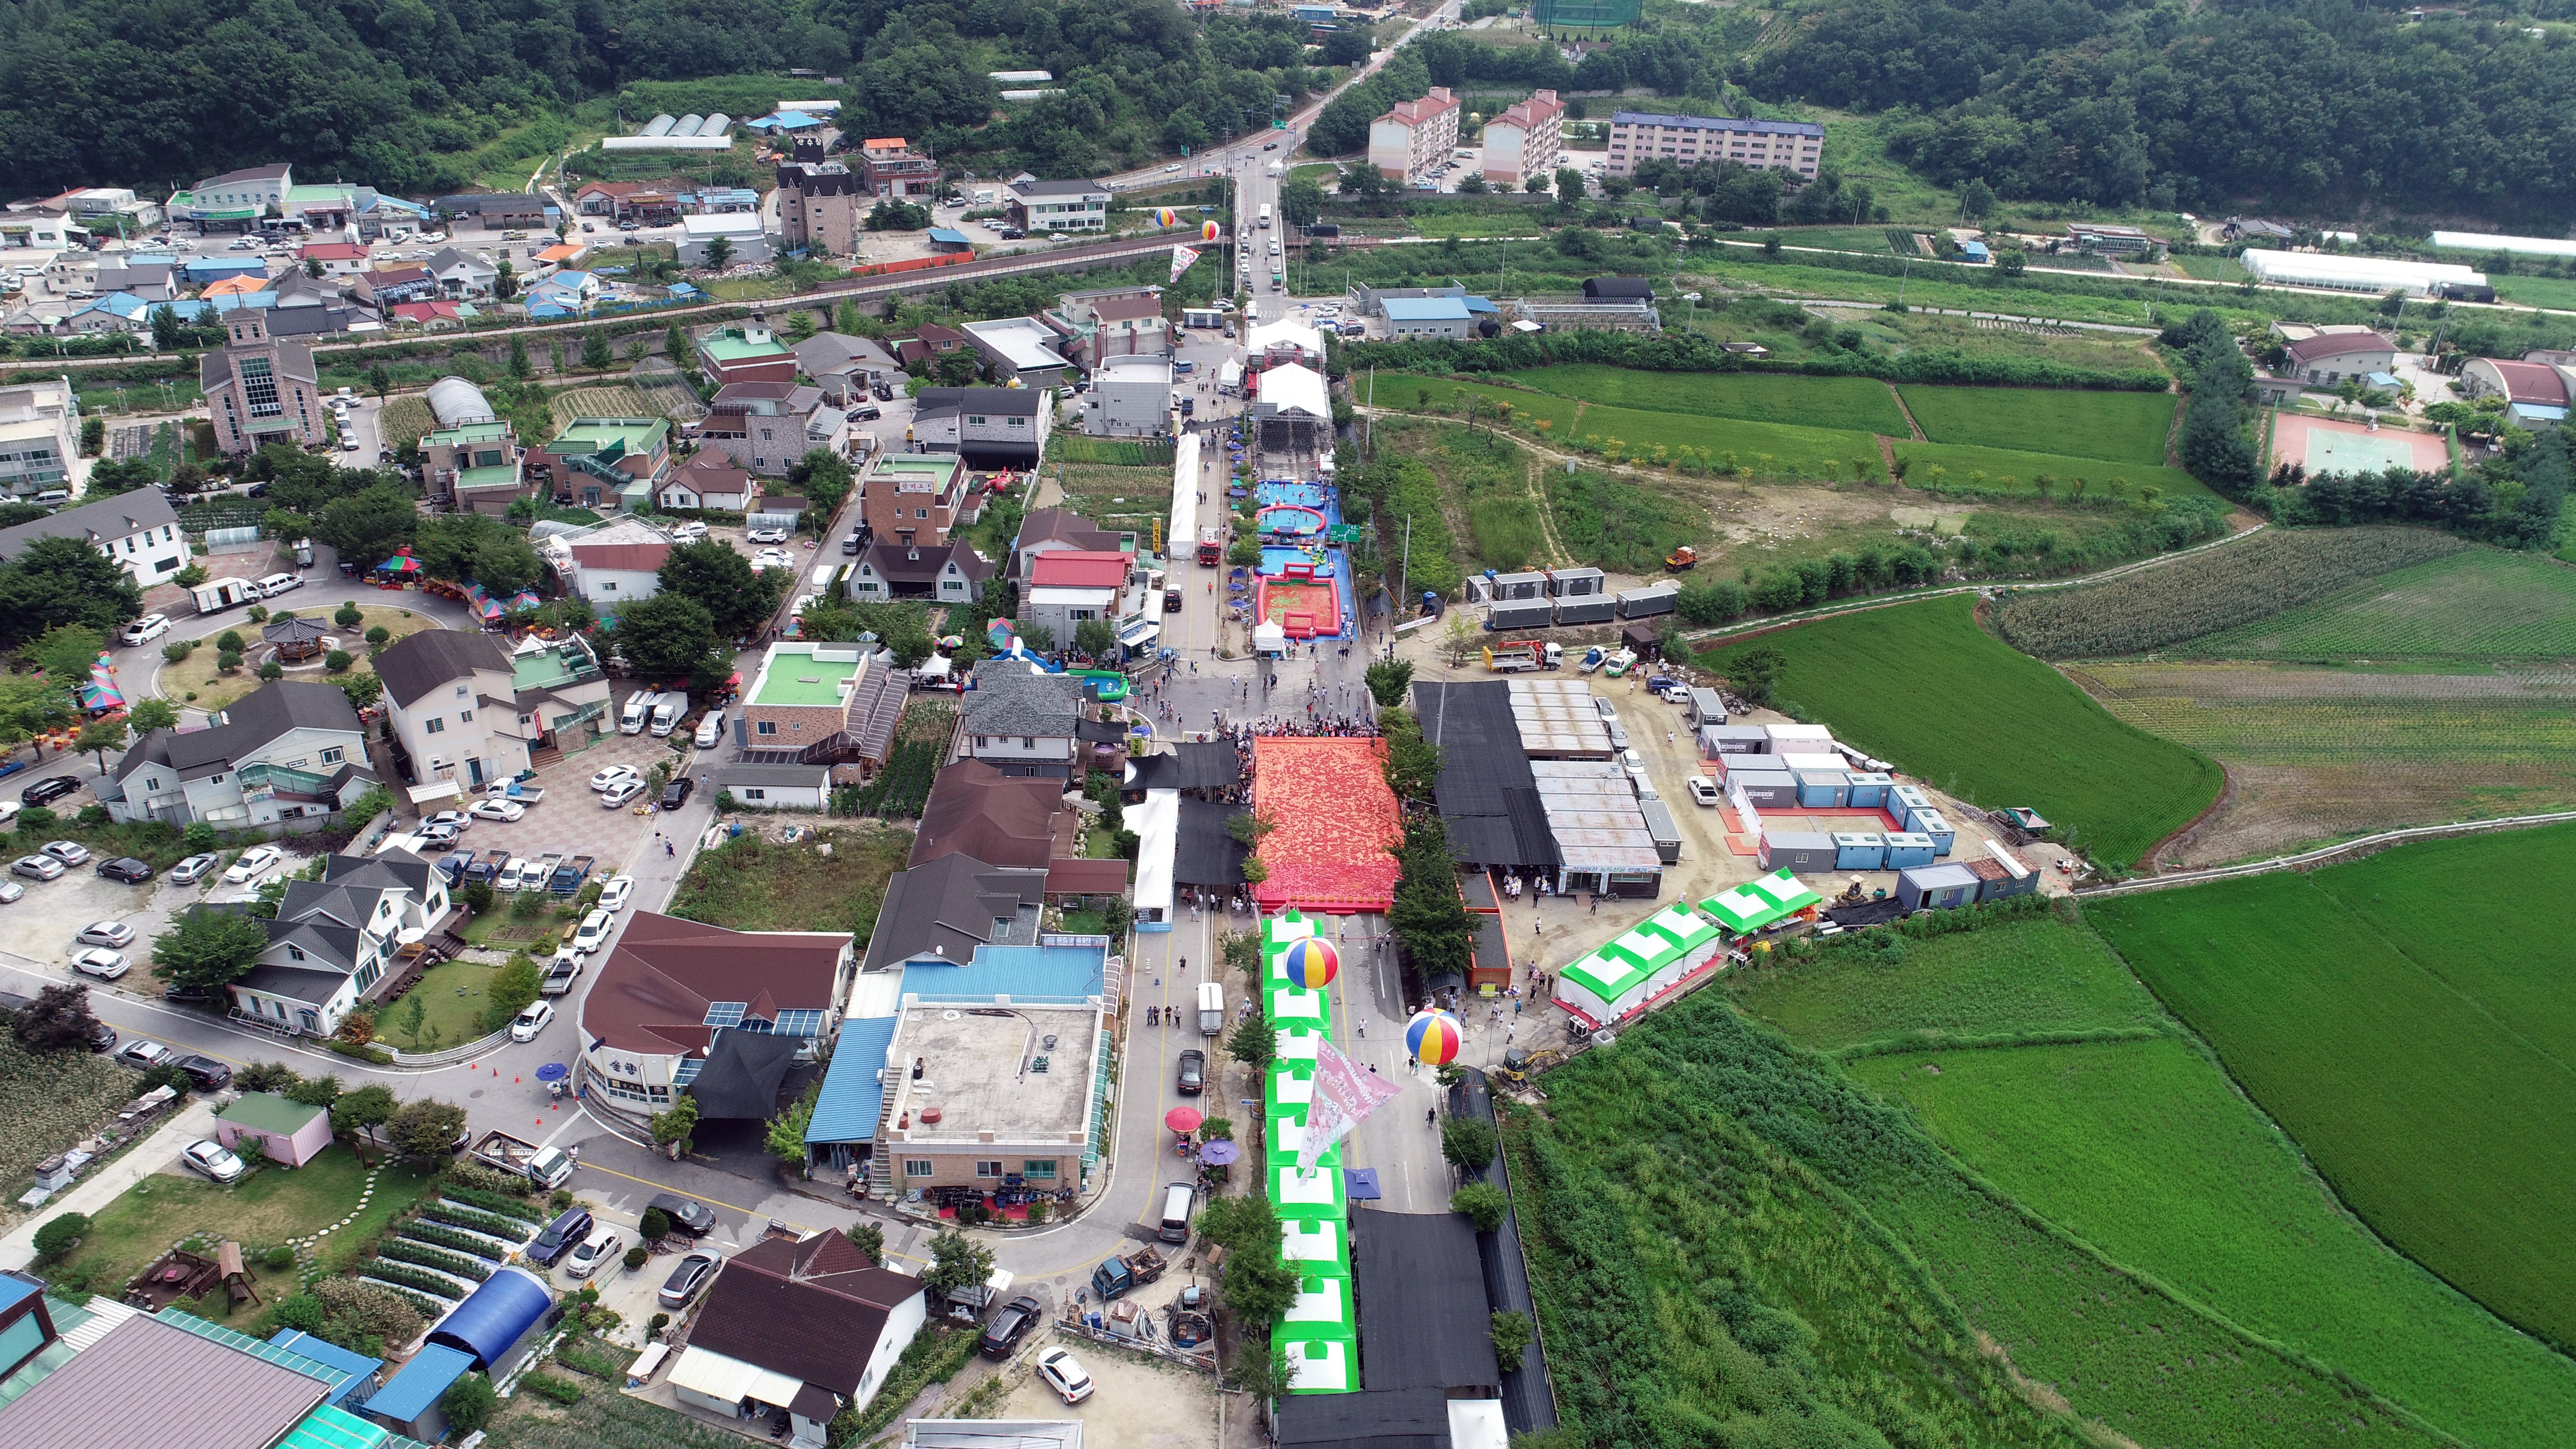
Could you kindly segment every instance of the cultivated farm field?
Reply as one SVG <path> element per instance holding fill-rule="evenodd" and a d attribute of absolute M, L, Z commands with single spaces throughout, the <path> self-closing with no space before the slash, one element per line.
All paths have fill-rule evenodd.
<path fill-rule="evenodd" d="M 2099 459 L 1974 445 L 1899 441 L 1893 445 L 1896 456 L 1909 463 L 1908 486 L 1929 489 L 1980 489 L 2003 494 L 2036 495 L 2040 476 L 2051 478 L 2053 497 L 2077 496 L 2076 479 L 2085 481 L 2082 496 L 2140 501 L 2150 485 L 2166 498 L 2216 496 L 2183 469 L 2156 464 L 2116 463 Z"/>
<path fill-rule="evenodd" d="M 2468 547 L 2455 538 L 2425 529 L 2361 527 L 2345 529 L 2266 529 L 2193 557 L 2082 588 L 2012 592 L 2000 597 L 1991 611 L 1997 633 L 2018 648 L 2044 659 L 2103 658 L 2166 648 L 2184 641 L 2200 640 L 2193 653 L 2210 654 L 2209 639 L 2233 637 L 2250 620 L 2270 631 L 2283 611 L 2359 588 L 2375 576 L 2458 553 Z M 2214 658 L 2274 657 L 2217 652 Z"/>
<path fill-rule="evenodd" d="M 2469 1443 L 2501 1449 L 2543 1449 L 2563 1442 L 2576 1413 L 2576 1364 L 2521 1334 L 2375 1238 L 2341 1210 L 2282 1133 L 2239 1097 L 2201 1047 L 2186 1039 L 2157 1039 L 1897 1054 L 1853 1062 L 1852 1076 L 1912 1105 L 1938 1140 L 2023 1205 L 2257 1333 L 2281 1341 L 2364 1383 Z"/>
<path fill-rule="evenodd" d="M 1818 377 L 1753 373 L 1662 373 L 1591 364 L 1570 364 L 1502 374 L 1514 381 L 1557 396 L 1618 407 L 1907 436 L 1905 420 L 1886 384 L 1873 379 Z"/>
<path fill-rule="evenodd" d="M 637 389 L 626 386 L 595 386 L 568 389 L 551 397 L 549 403 L 555 423 L 559 427 L 578 417 L 651 417 L 660 415 Z"/>
<path fill-rule="evenodd" d="M 1984 808 L 2029 805 L 2057 823 L 2068 841 L 2108 867 L 2126 869 L 2159 840 L 2189 822 L 2219 794 L 2222 773 L 2214 760 L 2118 720 L 2055 671 L 1997 641 L 1977 626 L 1970 598 L 1957 597 L 1856 612 L 1772 632 L 1703 657 L 1722 674 L 1733 658 L 1754 647 L 1776 650 L 1786 658 L 1776 693 L 1845 740 Z"/>
<path fill-rule="evenodd" d="M 1814 958 L 1742 968 L 1725 976 L 1726 990 L 1740 1008 L 1779 1027 L 1798 1045 L 1838 1054 L 1862 1046 L 1875 1051 L 1911 1041 L 1930 1049 L 1968 1039 L 2170 1026 L 2170 1018 L 2092 932 L 2070 922 L 2039 914 L 2002 921 L 1974 931 L 1902 941 L 1902 958 L 1892 964 L 1858 950 L 1828 951 Z"/>
<path fill-rule="evenodd" d="M 2535 943 L 2470 994 L 2429 965 L 2455 914 L 2514 909 L 2502 892 L 2576 867 L 2576 832 L 2565 828 L 2482 837 L 2435 859 L 2445 870 L 2388 878 L 2425 859 L 2409 846 L 2382 855 L 2378 872 L 2349 876 L 2352 865 L 2306 875 L 2278 874 L 2100 901 L 2086 915 L 2160 999 L 2214 1046 L 2234 1081 L 2300 1144 L 2342 1199 L 2389 1242 L 2507 1320 L 2564 1350 L 2576 1341 L 2576 1221 L 2564 1209 L 2566 1184 L 2576 1180 L 2576 1101 L 2566 1065 L 2535 1045 L 2531 1035 L 2570 988 L 2562 969 L 2536 980 L 2529 964 L 2547 948 Z M 2398 885 L 2398 906 L 2366 921 L 2339 892 L 2385 894 Z"/>
<path fill-rule="evenodd" d="M 2061 454 L 2146 467 L 2162 466 L 2178 400 L 2172 394 L 2036 388 L 1906 386 L 1898 388 L 1915 420 L 1932 442 Z"/>
<path fill-rule="evenodd" d="M 1960 1171 L 1903 1107 L 1882 1101 L 1704 991 L 1651 1015 L 1624 1033 L 1617 1050 L 1589 1053 L 1547 1074 L 1547 1114 L 1514 1113 L 1506 1133 L 1543 1332 L 1555 1363 L 1561 1415 L 1592 1443 L 1684 1447 L 1731 1441 L 1857 1445 L 1872 1441 L 1829 1421 L 1756 1440 L 1744 1434 L 1757 1385 L 1777 1385 L 1776 1414 L 1812 1414 L 1819 1401 L 1877 1430 L 1885 1443 L 1967 1446 L 2082 1443 L 2395 1446 L 2440 1442 L 2368 1394 L 2205 1315 L 2057 1231 Z M 1995 1390 L 2004 1356 L 2029 1391 Z"/>
<path fill-rule="evenodd" d="M 2203 658 L 2308 660 L 2321 662 L 2563 658 L 2576 655 L 2576 567 L 2539 555 L 2476 547 L 2357 583 L 2301 607 L 2191 640 L 2174 652 Z"/>

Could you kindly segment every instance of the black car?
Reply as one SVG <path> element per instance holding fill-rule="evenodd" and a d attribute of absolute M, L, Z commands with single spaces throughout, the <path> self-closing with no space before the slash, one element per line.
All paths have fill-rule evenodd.
<path fill-rule="evenodd" d="M 269 490 L 269 484 L 264 481 L 252 483 L 245 491 L 247 497 L 256 498 L 265 497 Z"/>
<path fill-rule="evenodd" d="M 526 1250 L 528 1260 L 549 1268 L 590 1235 L 595 1225 L 590 1211 L 576 1207 L 566 1211 L 546 1226 Z"/>
<path fill-rule="evenodd" d="M 1042 1320 L 1044 1309 L 1034 1297 L 1023 1296 L 1009 1301 L 986 1326 L 978 1348 L 985 1357 L 996 1359 L 1006 1359 L 1021 1339 Z"/>
<path fill-rule="evenodd" d="M 86 1040 L 87 1047 L 94 1053 L 105 1053 L 113 1050 L 119 1042 L 118 1032 L 105 1023 L 94 1019 Z"/>
<path fill-rule="evenodd" d="M 102 863 L 97 867 L 97 875 L 116 880 L 132 885 L 145 883 L 151 880 L 154 874 L 153 868 L 147 863 L 133 858 L 115 858 Z"/>
<path fill-rule="evenodd" d="M 1179 1054 L 1177 1067 L 1176 1090 L 1183 1095 L 1196 1095 L 1203 1092 L 1205 1084 L 1205 1053 L 1198 1049 L 1188 1049 Z"/>
<path fill-rule="evenodd" d="M 204 1005 L 229 1001 L 229 992 L 219 987 L 174 985 L 165 990 L 162 1000 L 167 1004 L 190 1005 Z"/>
<path fill-rule="evenodd" d="M 664 811 L 678 808 L 685 803 L 695 786 L 694 779 L 682 775 L 667 784 L 659 799 L 659 808 Z"/>
<path fill-rule="evenodd" d="M 193 1087 L 199 1092 L 212 1093 L 222 1090 L 231 1084 L 232 1070 L 227 1064 L 199 1055 L 177 1057 L 171 1064 L 177 1066 L 188 1076 Z"/>
<path fill-rule="evenodd" d="M 20 801 L 26 807 L 40 807 L 75 793 L 82 787 L 77 777 L 64 775 L 47 778 L 29 786 L 21 792 Z"/>
<path fill-rule="evenodd" d="M 655 1195 L 648 1203 L 648 1209 L 659 1209 L 669 1219 L 673 1231 L 693 1239 L 702 1237 L 717 1226 L 718 1218 L 704 1202 L 676 1194 L 666 1192 Z"/>

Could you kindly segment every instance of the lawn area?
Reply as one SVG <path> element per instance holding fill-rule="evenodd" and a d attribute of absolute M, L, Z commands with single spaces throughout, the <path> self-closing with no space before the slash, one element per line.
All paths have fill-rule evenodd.
<path fill-rule="evenodd" d="M 2186 276 L 2201 280 L 2242 281 L 2249 275 L 2237 258 L 2222 256 L 2174 255 L 2168 260 Z"/>
<path fill-rule="evenodd" d="M 848 931 L 864 942 L 872 930 L 888 878 L 904 866 L 914 839 L 910 831 L 879 827 L 824 827 L 791 844 L 768 840 L 752 828 L 713 851 L 702 851 L 675 892 L 669 914 L 735 930 Z M 834 847 L 828 856 L 816 848 L 825 843 Z"/>
<path fill-rule="evenodd" d="M 1586 404 L 1577 425 L 1579 435 L 1599 443 L 1621 442 L 1629 456 L 1650 456 L 1656 447 L 1705 449 L 1716 467 L 1764 479 L 1852 477 L 1859 468 L 1879 475 L 1882 460 L 1875 438 L 1868 432 L 1778 424 Z"/>
<path fill-rule="evenodd" d="M 1907 407 L 1931 441 L 2073 456 L 2152 467 L 2163 465 L 2177 401 L 2171 394 L 2063 389 L 1900 386 Z"/>
<path fill-rule="evenodd" d="M 1591 1052 L 1545 1074 L 1546 1112 L 1513 1111 L 1505 1132 L 1521 1229 L 1564 1422 L 1585 1424 L 1587 1442 L 1676 1448 L 1717 1443 L 1975 1445 L 2415 1446 L 2436 1443 L 2346 1383 L 2245 1337 L 2050 1229 L 1964 1174 L 1909 1114 L 1737 1014 L 1716 992 L 1700 992 L 1632 1024 L 1614 1051 Z M 1874 1431 L 1746 1432 L 1752 1414 L 1798 1415 L 1823 1402 Z M 2098 1427 L 2082 1435 L 2000 1380 L 2003 1352 L 2035 1393 Z"/>
<path fill-rule="evenodd" d="M 488 1033 L 481 1020 L 488 1002 L 486 987 L 497 968 L 460 959 L 444 962 L 430 969 L 405 995 L 378 1015 L 377 1038 L 389 1047 L 406 1052 L 432 1052 L 477 1040 Z"/>
<path fill-rule="evenodd" d="M 2564 940 L 2545 937 L 2546 919 L 2518 916 L 2525 894 L 2506 892 L 2576 863 L 2576 831 L 2561 828 L 2457 843 L 2485 849 L 2402 847 L 2362 866 L 2338 867 L 2309 876 L 2279 874 L 2104 901 L 2087 915 L 2160 999 L 2212 1044 L 2237 1084 L 2296 1140 L 2341 1197 L 2387 1241 L 2508 1320 L 2563 1349 L 2576 1342 L 2576 1222 L 2562 1209 L 2565 1184 L 2576 1179 L 2576 1101 L 2566 1064 L 2536 1044 L 2534 1035 L 2565 1019 L 2568 984 L 2562 969 L 2535 976 L 2531 963 Z M 2515 948 L 2511 957 L 2463 973 L 2458 950 L 2436 939 L 2477 914 L 2481 898 L 2507 914 L 2484 937 Z M 2399 899 L 2378 921 L 2352 910 L 2342 893 L 2394 890 Z M 2438 960 L 2473 989 L 2445 979 Z"/>
<path fill-rule="evenodd" d="M 1570 438 L 1582 404 L 1576 399 L 1522 389 L 1395 372 L 1380 373 L 1373 384 L 1363 377 L 1354 388 L 1354 399 L 1366 406 L 1373 397 L 1376 406 L 1407 411 L 1434 411 L 1464 417 L 1468 398 L 1477 398 L 1481 416 L 1489 415 L 1495 405 L 1509 403 L 1511 426 L 1533 430 L 1542 419 L 1549 424 L 1547 435 L 1556 439 Z"/>
<path fill-rule="evenodd" d="M 1816 378 L 1740 372 L 1707 374 L 1649 372 L 1595 364 L 1571 364 L 1503 374 L 1512 380 L 1554 395 L 1626 408 L 1879 433 L 1901 438 L 1910 435 L 1886 384 L 1867 378 Z"/>
<path fill-rule="evenodd" d="M 1856 949 L 1832 950 L 1801 962 L 1773 956 L 1766 965 L 1728 974 L 1727 990 L 1740 1008 L 1779 1027 L 1797 1044 L 1827 1051 L 1914 1038 L 1930 1046 L 1953 1038 L 2162 1026 L 2171 1020 L 2092 932 L 2072 922 L 2044 915 L 2007 920 L 1973 931 L 1903 942 L 1904 958 L 1893 966 Z"/>
<path fill-rule="evenodd" d="M 1988 636 L 1973 620 L 1973 600 L 1961 597 L 1869 610 L 1789 628 L 1702 657 L 1722 672 L 1736 655 L 1754 647 L 1776 650 L 1786 659 L 1776 693 L 1845 740 L 1982 807 L 2031 806 L 2058 824 L 2066 840 L 2108 867 L 2126 869 L 2156 842 L 2188 822 L 2217 796 L 2223 778 L 2215 761 L 2120 722 L 2056 672 Z"/>
<path fill-rule="evenodd" d="M 1879 255 L 1897 254 L 1888 234 L 1889 228 L 1881 226 L 1782 228 L 1777 232 L 1784 246 L 1801 247 Z"/>
<path fill-rule="evenodd" d="M 2055 497 L 2071 496 L 2076 478 L 2086 480 L 2086 495 L 2141 499 L 2145 488 L 2153 485 L 2164 498 L 2215 497 L 2207 487 L 2180 468 L 1966 445 L 1897 442 L 1894 452 L 1911 467 L 1905 479 L 1910 486 L 1929 489 L 1952 488 L 1983 489 L 2006 494 L 2036 494 L 2038 476 L 2049 476 Z"/>
<path fill-rule="evenodd" d="M 0 1031 L 0 1097 L 9 1103 L 5 1129 L 0 1129 L 0 1181 L 22 1182 L 39 1162 L 96 1131 L 108 1115 L 138 1094 L 138 1074 L 82 1049 L 38 1054 L 24 1050 L 7 1031 Z M 37 841 L 17 840 L 20 849 L 33 849 Z M 0 1022 L 14 1023 L 14 1014 L 0 1013 Z M 32 995 L 36 988 L 31 985 L 18 988 Z"/>
<path fill-rule="evenodd" d="M 2337 1207 L 2280 1132 L 2241 1099 L 2199 1046 L 2179 1038 L 1885 1056 L 1852 1063 L 1853 1076 L 1912 1105 L 1938 1140 L 2029 1208 L 2234 1320 L 2346 1373 L 2469 1443 L 2504 1449 L 2537 1449 L 2563 1443 L 2576 1414 L 2576 1364 L 2512 1329 L 2371 1235 Z"/>
<path fill-rule="evenodd" d="M 125 1282 L 182 1239 L 197 1236 L 240 1242 L 253 1265 L 269 1248 L 329 1226 L 355 1213 L 356 1221 L 324 1238 L 318 1261 L 326 1271 L 337 1272 L 356 1260 L 369 1241 L 418 1198 L 437 1170 L 394 1163 L 384 1168 L 363 1208 L 359 1205 L 367 1174 L 350 1148 L 336 1143 L 300 1169 L 270 1163 L 229 1188 L 194 1175 L 158 1174 L 143 1179 L 97 1214 L 81 1246 L 64 1261 L 64 1270 L 88 1275 L 92 1289 L 115 1297 Z M 264 1297 L 276 1274 L 259 1267 Z M 209 1316 L 221 1318 L 219 1305 L 209 1304 Z"/>
<path fill-rule="evenodd" d="M 2491 275 L 2490 279 L 2500 299 L 2528 306 L 2576 311 L 2576 279 L 2509 275 Z"/>
<path fill-rule="evenodd" d="M 238 618 L 208 632 L 199 648 L 181 663 L 164 665 L 159 676 L 159 691 L 167 698 L 209 711 L 220 710 L 264 684 L 251 663 L 227 676 L 217 670 L 215 641 L 227 632 L 238 633 L 256 658 L 261 626 Z M 430 616 L 395 607 L 361 605 L 362 622 L 346 631 L 333 627 L 355 659 L 348 674 L 373 673 L 372 657 L 362 639 L 369 629 L 384 626 L 395 639 L 439 625 Z M 317 665 L 288 671 L 287 679 L 332 683 L 345 676 L 332 674 Z M 297 610 L 290 601 L 286 611 L 329 620 L 336 609 Z"/>
<path fill-rule="evenodd" d="M 2215 659 L 2280 659 L 2322 662 L 2533 659 L 2576 657 L 2576 567 L 2539 555 L 2478 548 L 2363 580 L 2305 606 L 2188 641 L 2170 652 Z"/>

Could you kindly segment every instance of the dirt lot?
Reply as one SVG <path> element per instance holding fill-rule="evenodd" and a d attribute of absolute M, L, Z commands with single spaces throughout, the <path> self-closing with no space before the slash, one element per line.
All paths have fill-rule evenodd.
<path fill-rule="evenodd" d="M 1208 1377 L 1142 1354 L 1133 1354 L 1085 1339 L 1067 1337 L 1050 1340 L 1073 1351 L 1098 1387 L 1091 1398 L 1069 1409 L 1033 1371 L 1037 1351 L 1027 1349 L 1006 1371 L 1020 1379 L 993 1417 L 1014 1419 L 1080 1419 L 1085 1425 L 1085 1449 L 1203 1449 L 1218 1442 L 1218 1393 Z M 1226 1439 L 1230 1446 L 1249 1443 L 1250 1406 L 1237 1398 L 1225 1403 Z"/>

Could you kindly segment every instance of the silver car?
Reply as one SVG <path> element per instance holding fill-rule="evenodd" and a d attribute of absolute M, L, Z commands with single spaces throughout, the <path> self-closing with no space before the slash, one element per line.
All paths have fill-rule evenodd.
<path fill-rule="evenodd" d="M 12 873 L 39 880 L 54 880 L 65 874 L 66 868 L 62 862 L 50 856 L 41 854 L 30 854 L 17 859 L 11 866 Z"/>
<path fill-rule="evenodd" d="M 42 848 L 42 853 L 49 856 L 66 865 L 84 864 L 92 858 L 88 848 L 76 842 L 67 840 L 57 840 L 46 843 Z"/>
<path fill-rule="evenodd" d="M 80 931 L 76 938 L 77 944 L 121 949 L 131 944 L 136 937 L 133 928 L 120 921 L 106 920 L 91 923 Z"/>
<path fill-rule="evenodd" d="M 646 792 L 647 786 L 642 780 L 626 779 L 607 789 L 603 796 L 603 808 L 615 810 L 627 806 Z"/>
<path fill-rule="evenodd" d="M 219 1183 L 229 1184 L 241 1178 L 246 1170 L 243 1162 L 234 1152 L 213 1139 L 200 1139 L 183 1149 L 183 1160 L 188 1167 Z"/>
<path fill-rule="evenodd" d="M 221 864 L 222 858 L 219 853 L 206 853 L 188 857 L 173 867 L 168 878 L 173 883 L 183 885 L 193 884 L 205 877 Z"/>

